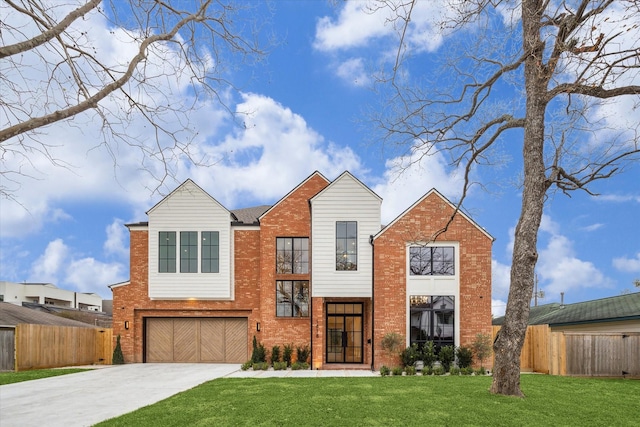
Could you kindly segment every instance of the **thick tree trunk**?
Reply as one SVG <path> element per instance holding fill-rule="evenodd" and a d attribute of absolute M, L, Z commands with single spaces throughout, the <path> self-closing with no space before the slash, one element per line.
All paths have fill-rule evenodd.
<path fill-rule="evenodd" d="M 537 238 L 543 210 L 545 194 L 548 187 L 545 173 L 544 154 L 545 117 L 546 103 L 545 97 L 548 80 L 542 64 L 543 43 L 540 39 L 539 31 L 541 8 L 540 1 L 524 1 L 522 6 L 524 50 L 530 54 L 525 62 L 525 81 L 527 96 L 523 150 L 524 168 L 524 179 L 521 214 L 516 228 L 510 278 L 511 282 L 505 316 L 505 321 L 494 343 L 494 372 L 491 392 L 500 394 L 523 397 L 520 387 L 520 355 L 527 328 L 530 304 L 534 283 L 534 272 L 537 259 Z"/>

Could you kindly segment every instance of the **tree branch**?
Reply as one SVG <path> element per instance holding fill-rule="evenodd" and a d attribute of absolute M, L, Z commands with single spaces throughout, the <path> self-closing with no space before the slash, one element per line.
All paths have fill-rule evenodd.
<path fill-rule="evenodd" d="M 51 40 L 60 36 L 75 20 L 85 15 L 99 5 L 102 0 L 91 0 L 70 13 L 56 25 L 30 39 L 7 46 L 0 46 L 0 59 L 20 53 L 26 52 L 39 46 Z M 20 7 L 10 0 L 5 0 L 5 2 L 18 11 L 29 16 L 47 26 L 42 20 L 25 9 Z"/>

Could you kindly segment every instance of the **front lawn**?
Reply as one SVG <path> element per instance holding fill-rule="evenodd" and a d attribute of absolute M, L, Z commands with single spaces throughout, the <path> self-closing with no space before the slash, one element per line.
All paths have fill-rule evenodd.
<path fill-rule="evenodd" d="M 525 399 L 491 395 L 488 391 L 492 377 L 445 376 L 435 377 L 312 378 L 236 379 L 220 379 L 209 382 L 155 404 L 100 424 L 98 426 L 232 426 L 236 425 L 265 426 L 340 426 L 443 425 L 516 426 L 572 425 L 579 426 L 637 426 L 640 415 L 638 400 L 640 393 L 640 381 L 629 380 L 591 379 L 536 375 L 523 375 L 521 381 Z"/>
<path fill-rule="evenodd" d="M 72 368 L 66 369 L 48 369 L 13 372 L 0 372 L 0 385 L 8 384 L 26 381 L 44 378 L 75 373 L 89 370 L 87 369 Z"/>

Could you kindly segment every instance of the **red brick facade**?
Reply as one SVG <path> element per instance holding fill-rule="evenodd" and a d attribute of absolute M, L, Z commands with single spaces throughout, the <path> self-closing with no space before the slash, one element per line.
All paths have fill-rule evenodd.
<path fill-rule="evenodd" d="M 374 240 L 374 283 L 375 365 L 376 369 L 383 365 L 394 366 L 398 364 L 398 356 L 389 354 L 380 347 L 380 343 L 385 334 L 394 332 L 406 337 L 407 317 L 407 294 L 406 289 L 407 271 L 406 250 L 411 242 L 430 243 L 435 233 L 444 228 L 455 209 L 434 191 L 388 227 Z M 491 255 L 492 239 L 461 214 L 457 214 L 447 230 L 436 238 L 435 245 L 439 241 L 458 242 L 460 258 L 456 263 L 459 273 L 460 324 L 455 326 L 460 330 L 460 346 L 469 346 L 478 333 L 491 334 Z"/>
<path fill-rule="evenodd" d="M 326 303 L 331 302 L 363 303 L 363 365 L 377 369 L 383 364 L 393 366 L 397 364 L 396 356 L 387 355 L 380 347 L 380 341 L 387 332 L 396 332 L 404 336 L 407 327 L 406 258 L 407 243 L 418 236 L 423 240 L 442 227 L 453 212 L 452 206 L 436 193 L 432 193 L 377 236 L 374 242 L 374 281 L 373 298 L 310 298 L 309 317 L 287 318 L 276 316 L 276 280 L 308 280 L 313 291 L 312 265 L 308 274 L 276 275 L 276 237 L 308 237 L 311 252 L 311 212 L 309 200 L 330 183 L 321 174 L 314 174 L 260 217 L 259 226 L 233 228 L 233 299 L 221 301 L 209 300 L 151 300 L 148 295 L 148 269 L 149 235 L 144 224 L 130 225 L 130 282 L 113 286 L 113 318 L 114 338 L 119 334 L 126 363 L 145 362 L 145 317 L 235 317 L 248 318 L 247 359 L 251 356 L 251 343 L 254 336 L 269 350 L 275 345 L 308 345 L 312 348 L 311 363 L 313 369 L 330 368 L 326 360 Z M 491 238 L 465 217 L 458 214 L 447 231 L 438 240 L 459 242 L 459 302 L 460 306 L 459 345 L 469 345 L 477 333 L 491 333 Z"/>

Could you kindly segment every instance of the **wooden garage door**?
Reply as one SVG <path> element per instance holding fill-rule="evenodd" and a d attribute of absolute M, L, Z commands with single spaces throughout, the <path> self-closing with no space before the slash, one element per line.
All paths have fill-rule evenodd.
<path fill-rule="evenodd" d="M 146 318 L 146 362 L 243 363 L 247 358 L 247 318 Z"/>

